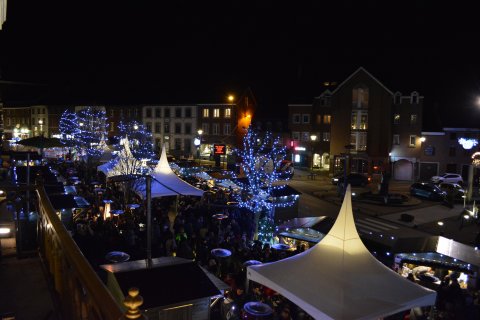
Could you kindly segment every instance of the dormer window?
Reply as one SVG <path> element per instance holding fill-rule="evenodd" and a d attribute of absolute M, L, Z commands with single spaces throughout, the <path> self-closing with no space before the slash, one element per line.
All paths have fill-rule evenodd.
<path fill-rule="evenodd" d="M 394 96 L 394 104 L 396 105 L 401 103 L 401 94 L 400 92 L 396 92 Z"/>
<path fill-rule="evenodd" d="M 418 104 L 419 100 L 419 96 L 418 92 L 414 92 L 416 91 L 412 92 L 411 97 L 411 104 Z"/>

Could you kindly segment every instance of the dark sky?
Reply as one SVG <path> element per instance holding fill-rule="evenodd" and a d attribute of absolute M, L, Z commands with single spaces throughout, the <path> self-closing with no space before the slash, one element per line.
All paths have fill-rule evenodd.
<path fill-rule="evenodd" d="M 107 1 L 65 1 L 61 2 L 10 0 L 7 20 L 0 34 L 0 62 L 3 80 L 33 81 L 51 84 L 48 95 L 52 99 L 87 99 L 120 103 L 174 102 L 181 103 L 223 101 L 228 92 L 239 92 L 249 85 L 264 108 L 286 107 L 287 102 L 307 102 L 320 93 L 320 83 L 326 80 L 341 81 L 360 66 L 364 66 L 391 89 L 406 92 L 417 90 L 426 96 L 426 106 L 431 109 L 436 102 L 443 113 L 472 112 L 474 99 L 480 92 L 480 66 L 478 9 L 451 2 L 441 4 L 437 1 L 335 1 L 335 7 L 324 1 L 293 1 L 281 3 L 277 1 L 148 1 Z"/>

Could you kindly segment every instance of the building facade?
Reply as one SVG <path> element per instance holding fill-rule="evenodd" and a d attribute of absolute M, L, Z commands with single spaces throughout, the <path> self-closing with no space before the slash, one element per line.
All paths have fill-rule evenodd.
<path fill-rule="evenodd" d="M 418 178 L 420 180 L 429 180 L 432 176 L 447 173 L 457 173 L 462 175 L 464 181 L 468 181 L 468 171 L 470 166 L 475 159 L 475 155 L 480 151 L 480 147 L 478 143 L 480 140 L 480 129 L 476 128 L 444 128 L 440 131 L 434 132 L 422 132 L 422 136 L 424 140 L 421 144 L 421 151 Z"/>
<path fill-rule="evenodd" d="M 183 155 L 187 157 L 193 155 L 195 151 L 194 140 L 197 135 L 197 105 L 150 105 L 142 107 L 142 114 L 143 122 L 147 130 L 152 132 L 154 146 L 157 151 L 161 149 L 164 144 L 167 152 L 179 157 Z"/>
<path fill-rule="evenodd" d="M 397 92 L 395 94 L 365 69 L 360 67 L 344 81 L 334 88 L 327 89 L 310 104 L 289 104 L 289 119 L 294 161 L 329 170 L 331 174 L 338 174 L 345 171 L 374 174 L 389 172 L 398 180 L 414 180 L 418 172 L 423 104 L 423 98 L 416 91 L 406 97 Z M 306 159 L 310 157 L 309 161 L 302 161 L 302 151 Z"/>

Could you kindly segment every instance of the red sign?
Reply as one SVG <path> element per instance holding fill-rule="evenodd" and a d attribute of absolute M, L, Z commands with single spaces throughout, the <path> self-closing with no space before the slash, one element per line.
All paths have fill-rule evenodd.
<path fill-rule="evenodd" d="M 226 153 L 226 145 L 222 144 L 214 144 L 214 154 L 217 155 L 225 155 Z"/>

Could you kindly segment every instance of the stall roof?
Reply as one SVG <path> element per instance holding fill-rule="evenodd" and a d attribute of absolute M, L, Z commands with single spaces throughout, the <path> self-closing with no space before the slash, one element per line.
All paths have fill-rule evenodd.
<path fill-rule="evenodd" d="M 441 236 L 430 236 L 432 237 L 414 238 L 402 238 L 397 240 L 394 250 L 400 253 L 424 253 L 429 252 L 442 254 L 449 257 L 460 260 L 475 266 L 480 267 L 480 250 L 476 249 L 472 247 Z"/>
<path fill-rule="evenodd" d="M 220 294 L 219 290 L 197 263 L 181 258 L 167 257 L 154 259 L 152 268 L 146 268 L 145 260 L 128 262 L 117 264 L 100 266 L 105 270 L 114 274 L 116 280 L 125 296 L 131 287 L 135 287 L 139 289 L 144 301 L 141 309 L 147 309 L 175 304 L 202 298 L 216 296 Z"/>
<path fill-rule="evenodd" d="M 202 196 L 204 191 L 193 186 L 188 183 L 177 176 L 172 170 L 169 165 L 166 154 L 165 146 L 163 146 L 161 156 L 159 161 L 152 174 L 152 177 L 155 179 L 152 183 L 152 198 L 173 195 Z M 142 196 L 146 195 L 145 188 L 138 191 Z"/>
<path fill-rule="evenodd" d="M 249 279 L 271 288 L 296 304 L 316 319 L 373 319 L 383 317 L 418 306 L 435 305 L 436 292 L 422 287 L 405 279 L 401 276 L 385 266 L 370 254 L 360 239 L 354 223 L 351 201 L 351 187 L 348 186 L 341 209 L 334 225 L 326 236 L 317 244 L 307 251 L 279 261 L 255 266 L 248 266 L 247 275 Z"/>
<path fill-rule="evenodd" d="M 49 198 L 51 203 L 56 210 L 61 209 L 68 209 L 78 207 L 77 203 L 75 200 L 73 195 L 67 194 L 49 194 Z"/>

